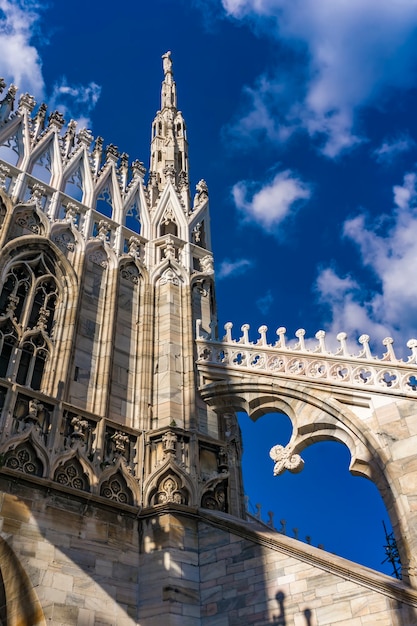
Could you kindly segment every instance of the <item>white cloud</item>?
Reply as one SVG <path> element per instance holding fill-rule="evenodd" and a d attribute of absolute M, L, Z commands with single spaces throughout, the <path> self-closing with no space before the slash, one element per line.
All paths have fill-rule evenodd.
<path fill-rule="evenodd" d="M 387 139 L 376 149 L 372 153 L 378 163 L 391 164 L 397 156 L 405 152 L 412 150 L 415 146 L 415 141 L 407 134 L 403 134 L 394 138 Z"/>
<path fill-rule="evenodd" d="M 256 305 L 261 312 L 262 314 L 266 315 L 269 311 L 274 301 L 274 298 L 271 291 L 272 290 L 268 290 L 266 294 L 258 299 L 256 302 Z"/>
<path fill-rule="evenodd" d="M 302 201 L 308 200 L 312 194 L 309 186 L 298 178 L 289 169 L 275 175 L 272 181 L 264 184 L 260 189 L 258 184 L 251 181 L 241 181 L 235 184 L 232 190 L 235 205 L 244 215 L 247 220 L 254 222 L 266 230 L 273 229 L 299 207 Z"/>
<path fill-rule="evenodd" d="M 243 274 L 247 270 L 253 267 L 253 263 L 251 260 L 243 258 L 235 261 L 230 261 L 229 259 L 225 259 L 220 265 L 220 267 L 216 275 L 217 279 L 222 279 Z"/>
<path fill-rule="evenodd" d="M 40 34 L 40 23 L 42 4 L 36 0 L 0 0 L 0 47 L 1 69 L 7 84 L 13 83 L 17 85 L 20 93 L 29 92 L 38 102 L 44 100 L 46 90 L 42 70 L 42 60 L 39 52 L 33 44 L 34 37 Z M 49 110 L 59 109 L 68 122 L 71 117 L 77 120 L 80 127 L 91 125 L 90 115 L 100 95 L 100 87 L 92 81 L 87 85 L 70 85 L 63 76 L 53 85 L 52 94 L 48 99 Z"/>
<path fill-rule="evenodd" d="M 317 288 L 321 302 L 326 304 L 330 309 L 332 321 L 331 326 L 334 332 L 345 331 L 357 337 L 364 332 L 379 340 L 390 334 L 400 340 L 403 344 L 416 333 L 417 305 L 417 281 L 413 279 L 417 274 L 417 176 L 414 172 L 404 175 L 403 184 L 393 187 L 394 202 L 395 206 L 391 215 L 382 217 L 371 223 L 363 213 L 345 222 L 343 234 L 357 246 L 363 267 L 371 269 L 376 287 L 371 291 L 363 289 L 359 282 L 350 277 L 340 277 L 332 268 L 325 268 L 320 271 L 317 281 Z"/>
<path fill-rule="evenodd" d="M 42 73 L 42 62 L 38 52 L 32 43 L 32 39 L 38 27 L 40 4 L 34 0 L 0 0 L 0 48 L 1 70 L 7 83 L 15 83 L 22 92 L 28 91 L 37 98 L 42 98 L 44 91 L 44 81 Z"/>
<path fill-rule="evenodd" d="M 281 44 L 291 47 L 294 53 L 294 61 L 291 69 L 292 77 L 286 93 L 282 93 L 282 68 L 277 68 L 270 75 L 266 73 L 249 93 L 251 100 L 250 110 L 243 118 L 247 130 L 269 130 L 271 123 L 270 111 L 279 108 L 284 121 L 280 126 L 292 128 L 296 124 L 316 140 L 323 154 L 332 158 L 363 140 L 357 114 L 360 108 L 366 105 L 378 105 L 391 88 L 409 89 L 415 85 L 417 57 L 417 2 L 413 0 L 366 0 L 352 0 L 341 2 L 333 0 L 221 0 L 225 11 L 232 18 L 246 21 L 264 29 Z M 276 131 L 270 137 L 276 141 Z"/>
<path fill-rule="evenodd" d="M 91 126 L 90 115 L 94 108 L 100 96 L 101 88 L 97 83 L 91 82 L 87 85 L 70 85 L 63 76 L 58 84 L 57 82 L 54 86 L 50 104 L 51 109 L 57 109 L 63 114 L 67 121 L 71 118 L 76 120 L 80 128 Z"/>

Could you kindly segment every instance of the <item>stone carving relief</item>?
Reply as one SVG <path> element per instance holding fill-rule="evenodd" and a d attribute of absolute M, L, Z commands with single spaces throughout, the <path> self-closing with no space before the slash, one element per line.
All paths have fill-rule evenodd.
<path fill-rule="evenodd" d="M 196 192 L 194 197 L 193 206 L 194 210 L 196 208 L 204 202 L 208 197 L 208 187 L 206 182 L 203 178 L 197 183 L 196 188 Z"/>
<path fill-rule="evenodd" d="M 109 438 L 113 443 L 114 450 L 115 454 L 122 455 L 126 452 L 126 449 L 129 442 L 129 437 L 121 431 L 117 431 Z"/>
<path fill-rule="evenodd" d="M 5 456 L 5 466 L 18 471 L 31 475 L 42 476 L 43 472 L 43 466 L 30 442 L 27 441 L 17 446 L 14 450 L 8 451 Z"/>
<path fill-rule="evenodd" d="M 11 169 L 3 164 L 1 164 L 0 167 L 0 189 L 6 190 L 7 186 L 7 178 L 9 177 Z M 4 211 L 5 213 L 5 208 L 3 203 L 1 203 L 2 205 L 2 211 L 4 206 Z"/>
<path fill-rule="evenodd" d="M 100 495 L 110 500 L 124 504 L 133 505 L 133 497 L 132 493 L 128 487 L 126 481 L 120 472 L 115 473 L 108 480 L 103 483 L 100 490 Z"/>
<path fill-rule="evenodd" d="M 135 452 L 136 437 L 120 430 L 114 429 L 109 426 L 106 430 L 105 440 L 106 439 L 104 459 L 104 465 L 116 465 L 122 462 L 124 468 L 128 473 L 133 474 L 134 472 L 135 460 L 134 461 Z"/>
<path fill-rule="evenodd" d="M 136 285 L 139 283 L 140 274 L 138 268 L 132 263 L 121 266 L 120 272 L 120 276 L 124 279 Z"/>
<path fill-rule="evenodd" d="M 210 255 L 206 255 L 200 259 L 200 263 L 201 271 L 204 273 L 209 274 L 213 274 L 214 272 L 213 257 Z"/>
<path fill-rule="evenodd" d="M 76 244 L 74 237 L 70 231 L 63 231 L 53 237 L 53 241 L 57 246 L 64 254 L 68 252 L 74 252 Z"/>
<path fill-rule="evenodd" d="M 215 487 L 215 489 L 208 491 L 202 495 L 201 506 L 204 508 L 226 512 L 227 510 L 227 485 L 225 480 Z"/>
<path fill-rule="evenodd" d="M 175 247 L 175 242 L 173 238 L 169 236 L 169 237 L 166 238 L 163 246 L 161 246 L 161 249 L 163 253 L 163 257 L 167 259 L 173 259 L 178 257 L 178 250 L 176 246 Z"/>
<path fill-rule="evenodd" d="M 168 267 L 163 273 L 160 279 L 159 278 L 159 283 L 161 286 L 167 284 L 172 284 L 176 286 L 179 286 L 180 282 L 178 277 L 171 267 Z"/>
<path fill-rule="evenodd" d="M 173 431 L 168 431 L 162 436 L 163 449 L 164 457 L 168 457 L 175 458 L 176 454 L 176 450 L 178 437 Z"/>
<path fill-rule="evenodd" d="M 16 220 L 16 225 L 24 230 L 30 231 L 35 234 L 41 234 L 41 224 L 40 220 L 35 211 L 29 209 L 18 213 Z"/>
<path fill-rule="evenodd" d="M 89 427 L 89 422 L 85 419 L 83 419 L 79 414 L 71 418 L 70 425 L 72 429 L 69 435 L 71 442 L 71 447 L 79 443 L 85 444 L 87 438 Z"/>
<path fill-rule="evenodd" d="M 84 491 L 89 491 L 89 486 L 88 481 L 81 464 L 76 457 L 70 459 L 61 467 L 56 470 L 54 480 L 62 485 Z"/>
<path fill-rule="evenodd" d="M 136 237 L 133 236 L 129 238 L 128 245 L 128 254 L 134 258 L 140 259 L 141 257 L 141 244 L 140 240 Z"/>
<path fill-rule="evenodd" d="M 107 268 L 108 266 L 108 259 L 106 254 L 102 250 L 98 249 L 91 253 L 88 258 L 92 263 L 97 265 L 103 268 Z"/>
<path fill-rule="evenodd" d="M 273 472 L 275 477 L 281 474 L 286 470 L 288 470 L 293 473 L 298 473 L 304 468 L 304 461 L 298 454 L 294 454 L 292 448 L 288 446 L 285 447 L 281 445 L 274 445 L 270 451 L 270 457 L 275 463 Z"/>
<path fill-rule="evenodd" d="M 175 475 L 170 475 L 163 478 L 158 485 L 158 490 L 155 497 L 155 504 L 163 504 L 169 502 L 173 502 L 179 504 L 187 504 L 188 499 L 187 495 L 185 491 L 180 489 L 179 481 Z"/>

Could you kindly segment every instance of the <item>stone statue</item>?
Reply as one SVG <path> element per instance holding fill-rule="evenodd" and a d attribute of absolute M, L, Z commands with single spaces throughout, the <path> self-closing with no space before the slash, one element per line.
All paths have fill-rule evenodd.
<path fill-rule="evenodd" d="M 163 68 L 164 74 L 171 73 L 172 73 L 172 68 L 171 51 L 169 51 L 162 55 L 163 63 Z"/>

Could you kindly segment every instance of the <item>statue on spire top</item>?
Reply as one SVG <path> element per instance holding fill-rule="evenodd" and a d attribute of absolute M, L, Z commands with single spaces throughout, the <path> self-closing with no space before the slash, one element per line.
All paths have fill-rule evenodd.
<path fill-rule="evenodd" d="M 163 56 L 162 54 L 163 64 L 163 70 L 165 75 L 169 73 L 171 74 L 172 72 L 172 66 L 171 51 L 167 51 Z"/>

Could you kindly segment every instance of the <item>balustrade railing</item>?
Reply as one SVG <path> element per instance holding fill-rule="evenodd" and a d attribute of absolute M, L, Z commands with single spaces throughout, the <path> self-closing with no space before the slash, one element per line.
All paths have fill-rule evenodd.
<path fill-rule="evenodd" d="M 276 332 L 278 339 L 273 345 L 268 342 L 266 325 L 258 329 L 259 336 L 253 343 L 249 338 L 249 324 L 244 324 L 241 328 L 242 335 L 236 340 L 232 335 L 233 324 L 229 322 L 225 325 L 225 335 L 222 340 L 213 338 L 202 329 L 201 320 L 196 321 L 197 363 L 201 365 L 210 365 L 222 370 L 254 372 L 265 374 L 304 379 L 343 386 L 417 396 L 417 339 L 410 339 L 406 344 L 411 352 L 405 361 L 396 357 L 393 338 L 388 337 L 383 340 L 385 351 L 381 357 L 372 355 L 369 335 L 361 335 L 358 340 L 362 347 L 357 354 L 351 354 L 348 346 L 346 333 L 341 332 L 337 336 L 339 347 L 332 353 L 326 345 L 326 333 L 322 329 L 317 332 L 314 339 L 306 339 L 304 329 L 297 330 L 295 334 L 297 341 L 287 341 L 285 327 L 279 327 Z"/>

